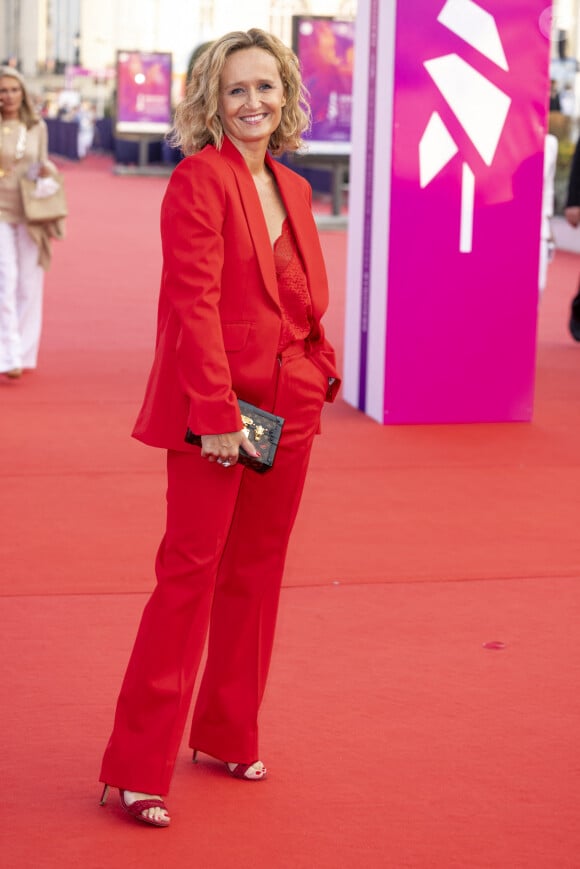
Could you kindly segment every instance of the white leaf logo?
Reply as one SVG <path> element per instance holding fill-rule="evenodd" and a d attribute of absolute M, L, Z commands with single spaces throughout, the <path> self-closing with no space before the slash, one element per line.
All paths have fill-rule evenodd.
<path fill-rule="evenodd" d="M 426 60 L 424 66 L 487 166 L 492 164 L 505 124 L 512 99 L 456 53 Z M 447 0 L 437 19 L 442 24 L 502 69 L 508 71 L 509 67 L 495 20 L 492 15 L 470 0 Z M 459 150 L 457 145 L 438 112 L 433 112 L 419 143 L 420 183 L 423 189 L 442 171 Z M 471 253 L 473 245 L 473 227 L 475 174 L 465 161 L 462 168 L 461 220 L 459 250 L 463 253 Z"/>

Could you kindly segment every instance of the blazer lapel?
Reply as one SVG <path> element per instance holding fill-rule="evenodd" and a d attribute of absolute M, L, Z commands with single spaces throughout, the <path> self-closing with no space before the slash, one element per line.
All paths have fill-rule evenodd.
<path fill-rule="evenodd" d="M 289 182 L 287 172 L 281 171 L 282 167 L 271 156 L 267 154 L 267 162 L 274 174 L 283 199 L 296 242 L 298 248 L 301 254 L 309 287 L 313 309 L 318 315 L 322 314 L 328 304 L 328 290 L 325 265 L 323 259 L 318 236 L 310 204 L 302 191 L 297 185 Z"/>
<path fill-rule="evenodd" d="M 241 154 L 228 138 L 224 137 L 221 152 L 233 169 L 242 204 L 254 245 L 258 262 L 266 288 L 279 308 L 280 305 L 274 259 L 267 226 L 257 191 L 249 170 Z"/>

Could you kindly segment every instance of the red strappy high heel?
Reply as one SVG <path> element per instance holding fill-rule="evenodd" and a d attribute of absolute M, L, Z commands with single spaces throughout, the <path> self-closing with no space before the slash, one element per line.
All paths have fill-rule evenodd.
<path fill-rule="evenodd" d="M 253 769 L 257 763 L 261 763 L 260 761 L 256 761 L 252 764 L 235 764 L 231 769 L 229 763 L 225 762 L 226 769 L 231 776 L 235 778 L 247 781 L 261 781 L 265 779 L 267 774 L 267 769 L 262 763 L 262 769 Z M 198 751 L 196 748 L 193 752 L 193 763 L 197 763 L 197 757 Z"/>
<path fill-rule="evenodd" d="M 168 827 L 170 824 L 170 819 L 161 819 L 157 820 L 142 814 L 146 810 L 152 808 L 159 808 L 167 812 L 169 811 L 161 798 L 154 798 L 135 801 L 129 805 L 125 800 L 125 791 L 120 789 L 119 792 L 121 805 L 130 816 L 141 822 L 157 827 Z M 106 804 L 109 789 L 109 785 L 104 785 L 100 803 L 101 807 Z"/>

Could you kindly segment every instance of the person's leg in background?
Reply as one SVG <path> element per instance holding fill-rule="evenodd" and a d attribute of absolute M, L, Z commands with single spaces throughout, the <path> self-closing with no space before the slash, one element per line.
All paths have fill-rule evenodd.
<path fill-rule="evenodd" d="M 580 284 L 576 295 L 572 300 L 570 310 L 569 330 L 574 340 L 580 342 Z"/>
<path fill-rule="evenodd" d="M 19 264 L 16 297 L 21 348 L 22 368 L 27 369 L 36 369 L 42 324 L 44 271 L 38 263 L 38 247 L 29 234 L 25 224 L 19 224 L 16 228 L 16 234 Z"/>
<path fill-rule="evenodd" d="M 18 265 L 17 226 L 0 220 L 0 373 L 15 374 L 20 372 L 22 367 L 22 358 L 17 305 Z"/>

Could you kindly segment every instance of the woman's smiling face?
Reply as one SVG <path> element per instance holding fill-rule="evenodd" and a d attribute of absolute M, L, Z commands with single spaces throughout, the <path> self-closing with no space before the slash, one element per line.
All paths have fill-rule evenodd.
<path fill-rule="evenodd" d="M 224 66 L 220 81 L 219 114 L 225 134 L 241 149 L 258 144 L 267 147 L 270 137 L 280 124 L 283 107 L 285 103 L 284 85 L 281 79 L 276 59 L 268 52 L 260 48 L 255 47 L 236 51 L 228 57 Z"/>

